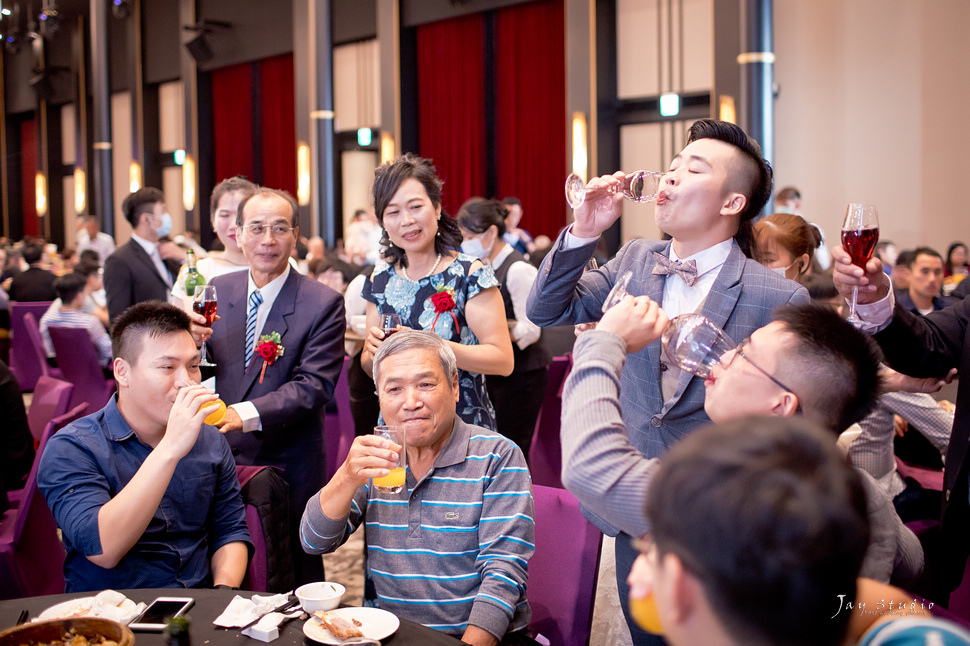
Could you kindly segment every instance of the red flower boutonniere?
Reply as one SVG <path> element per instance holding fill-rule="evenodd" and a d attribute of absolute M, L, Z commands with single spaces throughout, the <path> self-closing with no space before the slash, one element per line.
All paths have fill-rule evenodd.
<path fill-rule="evenodd" d="M 264 361 L 260 375 L 259 383 L 262 383 L 265 372 L 267 366 L 271 366 L 276 360 L 283 356 L 284 352 L 284 348 L 281 344 L 281 335 L 277 332 L 271 332 L 269 335 L 261 335 L 255 348 L 256 354 L 262 357 Z"/>
<path fill-rule="evenodd" d="M 456 307 L 455 293 L 454 289 L 448 286 L 442 285 L 437 288 L 436 293 L 431 296 L 430 300 L 436 314 L 431 330 L 434 330 L 438 319 L 441 314 L 446 312 L 451 314 L 455 323 L 456 330 L 458 327 L 457 319 L 453 311 Z"/>

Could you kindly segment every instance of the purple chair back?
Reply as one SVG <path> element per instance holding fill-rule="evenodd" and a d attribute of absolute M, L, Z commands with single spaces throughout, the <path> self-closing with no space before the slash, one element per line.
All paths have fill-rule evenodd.
<path fill-rule="evenodd" d="M 535 553 L 529 563 L 529 581 L 527 595 L 532 611 L 531 631 L 536 635 L 541 634 L 554 644 L 565 646 L 579 646 L 587 644 L 589 640 L 599 563 L 602 533 L 583 517 L 576 499 L 568 490 L 535 485 L 533 491 L 535 506 Z"/>
<path fill-rule="evenodd" d="M 288 487 L 276 469 L 264 466 L 236 465 L 237 477 L 240 483 L 246 522 L 254 550 L 242 585 L 242 589 L 263 592 L 285 592 L 295 587 L 295 572 L 290 549 Z"/>
<path fill-rule="evenodd" d="M 67 413 L 51 420 L 47 425 L 41 438 L 19 507 L 6 513 L 0 521 L 0 598 L 12 598 L 63 593 L 65 585 L 63 570 L 65 551 L 58 537 L 56 523 L 37 485 L 39 463 L 47 441 L 58 430 L 85 414 L 88 404 L 82 403 Z"/>
<path fill-rule="evenodd" d="M 16 377 L 22 391 L 32 391 L 38 378 L 43 374 L 42 370 L 36 359 L 36 354 L 32 347 L 24 319 L 24 314 L 29 313 L 33 314 L 36 323 L 43 315 L 51 305 L 50 301 L 42 302 L 10 302 L 11 330 L 11 345 L 9 353 L 9 366 Z M 47 366 L 45 356 L 44 369 Z"/>
<path fill-rule="evenodd" d="M 86 330 L 78 328 L 51 326 L 48 329 L 64 380 L 72 383 L 74 387 L 70 402 L 71 408 L 82 402 L 87 402 L 91 411 L 97 411 L 104 407 L 115 390 L 115 380 L 104 378 L 98 354 L 92 341 Z"/>
<path fill-rule="evenodd" d="M 562 460 L 560 435 L 562 387 L 572 364 L 571 354 L 554 358 L 547 368 L 548 374 L 546 389 L 529 452 L 529 463 L 533 484 L 559 488 L 563 488 L 561 477 Z"/>
<path fill-rule="evenodd" d="M 60 370 L 52 367 L 48 364 L 46 351 L 40 331 L 38 321 L 30 311 L 24 314 L 24 325 L 40 371 L 41 375 L 51 377 L 58 379 L 62 377 Z"/>
<path fill-rule="evenodd" d="M 334 400 L 337 410 L 336 414 L 328 413 L 325 419 L 325 444 L 327 479 L 329 480 L 346 458 L 355 437 L 355 427 L 350 405 L 350 395 L 348 375 L 348 371 L 351 361 L 351 357 L 345 357 L 342 366 L 334 391 Z"/>
<path fill-rule="evenodd" d="M 28 424 L 35 441 L 39 442 L 48 423 L 54 418 L 62 415 L 67 412 L 73 385 L 67 382 L 47 376 L 41 376 L 36 383 L 30 408 L 28 412 Z"/>

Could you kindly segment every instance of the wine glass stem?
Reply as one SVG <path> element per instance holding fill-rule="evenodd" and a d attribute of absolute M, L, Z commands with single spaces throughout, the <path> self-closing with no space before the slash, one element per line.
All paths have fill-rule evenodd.
<path fill-rule="evenodd" d="M 854 320 L 857 318 L 856 311 L 857 302 L 858 294 L 858 286 L 853 288 L 852 299 L 850 305 L 850 311 L 849 318 Z"/>

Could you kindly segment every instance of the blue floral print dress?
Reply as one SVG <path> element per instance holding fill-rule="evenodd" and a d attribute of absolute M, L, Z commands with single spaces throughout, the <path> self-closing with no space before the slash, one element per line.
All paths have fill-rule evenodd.
<path fill-rule="evenodd" d="M 374 303 L 381 314 L 394 313 L 399 314 L 403 326 L 433 332 L 446 340 L 468 345 L 476 345 L 480 343 L 466 322 L 466 306 L 468 301 L 485 289 L 499 285 L 492 268 L 486 265 L 473 271 L 471 267 L 476 258 L 459 252 L 456 259 L 443 271 L 421 279 L 415 282 L 398 275 L 385 260 L 379 260 L 369 280 L 365 283 L 362 294 L 367 301 Z M 459 369 L 459 400 L 456 413 L 467 423 L 495 430 L 495 413 L 487 394 L 484 375 Z M 437 314 L 431 299 L 444 286 L 454 291 L 455 309 Z"/>

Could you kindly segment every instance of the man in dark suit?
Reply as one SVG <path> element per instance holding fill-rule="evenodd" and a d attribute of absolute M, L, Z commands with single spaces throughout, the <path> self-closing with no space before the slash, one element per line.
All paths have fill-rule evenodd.
<path fill-rule="evenodd" d="M 122 203 L 123 214 L 134 230 L 129 242 L 117 248 L 104 262 L 104 282 L 109 318 L 113 321 L 126 309 L 133 304 L 149 300 L 168 301 L 168 295 L 181 264 L 179 260 L 163 258 L 159 248 L 159 239 L 169 234 L 172 226 L 171 216 L 167 212 L 162 192 L 158 188 L 146 187 L 128 195 Z"/>
<path fill-rule="evenodd" d="M 752 237 L 751 224 L 771 195 L 772 169 L 762 157 L 760 147 L 736 125 L 707 119 L 696 122 L 688 132 L 688 144 L 672 161 L 658 194 L 655 215 L 658 228 L 673 238 L 669 241 L 634 240 L 623 247 L 614 259 L 595 271 L 583 271 L 600 237 L 621 215 L 623 198 L 618 189 L 625 177 L 622 172 L 589 181 L 585 203 L 575 210 L 575 222 L 563 232 L 543 262 L 529 298 L 528 315 L 539 326 L 596 322 L 611 289 L 628 271 L 633 273 L 626 291 L 635 296 L 646 295 L 660 304 L 670 317 L 699 310 L 735 340 L 742 340 L 771 321 L 772 312 L 781 305 L 809 301 L 807 290 L 745 257 Z M 662 355 L 659 340 L 626 357 L 622 378 L 621 406 L 632 444 L 647 458 L 660 457 L 670 445 L 710 420 L 704 411 L 704 381 L 676 368 Z M 584 507 L 586 515 L 608 535 L 616 535 L 617 579 L 626 614 L 626 576 L 637 554 L 629 537 Z M 635 627 L 626 615 L 636 644 L 659 643 Z"/>
<path fill-rule="evenodd" d="M 325 405 L 332 396 L 342 363 L 345 327 L 343 299 L 337 292 L 292 270 L 287 262 L 298 235 L 296 202 L 287 193 L 261 187 L 238 206 L 236 237 L 250 266 L 249 272 L 233 272 L 211 280 L 218 293 L 220 319 L 213 324 L 209 347 L 215 362 L 216 390 L 230 407 L 220 427 L 233 447 L 237 463 L 247 465 L 267 465 L 279 467 L 290 488 L 291 540 L 298 582 L 323 580 L 322 559 L 305 554 L 300 544 L 298 530 L 301 513 L 308 499 L 325 484 L 324 433 Z M 269 361 L 254 350 L 261 337 L 276 334 L 283 353 Z"/>
<path fill-rule="evenodd" d="M 57 296 L 53 284 L 57 277 L 49 271 L 40 267 L 44 249 L 42 244 L 32 242 L 24 246 L 22 255 L 29 268 L 13 277 L 8 292 L 11 300 L 21 302 L 53 301 Z"/>
<path fill-rule="evenodd" d="M 970 299 L 965 298 L 941 310 L 918 316 L 907 310 L 895 301 L 889 278 L 885 275 L 878 259 L 869 260 L 864 270 L 852 264 L 849 255 L 840 247 L 833 250 L 834 266 L 833 279 L 841 295 L 847 299 L 852 298 L 853 287 L 859 287 L 857 312 L 861 320 L 859 328 L 872 333 L 882 349 L 890 366 L 902 373 L 918 377 L 946 378 L 955 367 L 960 375 L 970 375 Z M 958 386 L 953 426 L 945 460 L 941 531 L 942 549 L 927 552 L 927 568 L 934 579 L 936 600 L 946 602 L 947 596 L 961 581 L 970 547 L 970 506 L 968 502 L 968 478 L 970 474 L 970 461 L 966 458 L 970 445 L 970 381 L 965 377 Z"/>

